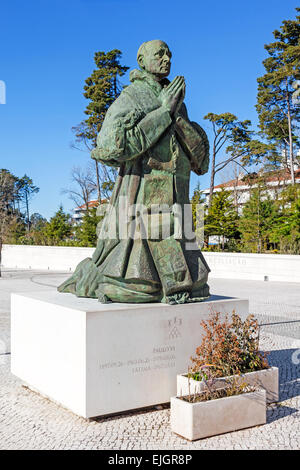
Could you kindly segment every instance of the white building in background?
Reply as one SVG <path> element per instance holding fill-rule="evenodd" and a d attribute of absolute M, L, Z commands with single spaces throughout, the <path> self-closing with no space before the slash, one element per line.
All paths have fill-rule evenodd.
<path fill-rule="evenodd" d="M 86 211 L 86 204 L 83 204 L 83 205 L 76 207 L 73 212 L 74 212 L 72 219 L 73 223 L 77 225 L 78 224 L 80 224 Z M 90 209 L 97 208 L 99 204 L 99 202 L 98 200 L 88 201 L 88 208 Z M 105 201 L 101 201 L 102 203 Z"/>
<path fill-rule="evenodd" d="M 213 192 L 215 193 L 224 189 L 232 192 L 233 199 L 238 208 L 238 212 L 242 212 L 243 207 L 250 198 L 251 190 L 258 186 L 255 182 L 255 178 L 252 179 L 251 185 L 243 180 L 245 174 L 240 174 L 237 178 L 215 186 Z M 267 185 L 269 197 L 274 198 L 282 189 L 291 184 L 291 175 L 289 169 L 281 169 L 275 171 L 264 173 L 264 182 Z M 295 166 L 295 182 L 300 184 L 300 168 Z M 208 204 L 210 190 L 209 188 L 201 191 L 205 198 L 205 203 Z M 263 175 L 263 173 L 258 173 L 258 178 Z"/>

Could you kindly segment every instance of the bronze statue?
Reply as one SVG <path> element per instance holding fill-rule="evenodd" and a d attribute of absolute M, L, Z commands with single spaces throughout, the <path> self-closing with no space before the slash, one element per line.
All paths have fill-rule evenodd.
<path fill-rule="evenodd" d="M 119 167 L 119 174 L 115 184 L 109 208 L 103 220 L 97 247 L 92 258 L 85 259 L 77 267 L 73 275 L 57 289 L 61 292 L 70 292 L 82 297 L 98 298 L 102 302 L 127 302 L 131 303 L 160 302 L 172 304 L 199 301 L 209 298 L 209 289 L 207 282 L 209 268 L 195 242 L 191 250 L 187 246 L 184 224 L 181 231 L 176 228 L 176 208 L 189 207 L 189 179 L 191 170 L 200 175 L 207 172 L 209 160 L 209 144 L 205 131 L 196 123 L 190 122 L 183 102 L 185 94 L 185 78 L 177 75 L 171 83 L 166 77 L 170 74 L 171 53 L 167 44 L 158 39 L 141 44 L 136 58 L 141 69 L 130 72 L 131 85 L 127 86 L 108 110 L 102 127 L 97 139 L 97 145 L 91 157 L 108 165 Z M 169 226 L 165 237 L 164 220 L 166 215 Z"/>

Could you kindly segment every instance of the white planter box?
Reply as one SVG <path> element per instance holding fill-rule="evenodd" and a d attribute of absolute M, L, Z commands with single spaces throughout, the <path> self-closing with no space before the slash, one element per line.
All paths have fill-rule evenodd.
<path fill-rule="evenodd" d="M 270 367 L 270 368 L 258 371 L 246 373 L 239 376 L 235 376 L 227 377 L 227 379 L 234 377 L 240 377 L 240 379 L 250 385 L 256 386 L 265 390 L 266 390 L 266 399 L 267 403 L 272 403 L 278 401 L 279 397 L 279 376 L 277 367 Z M 189 381 L 187 374 L 177 375 L 177 395 L 182 396 L 190 394 L 199 393 L 203 391 L 205 387 L 205 383 L 191 379 Z M 219 387 L 225 385 L 226 377 L 216 379 L 215 387 Z"/>
<path fill-rule="evenodd" d="M 187 402 L 177 397 L 171 397 L 171 428 L 173 432 L 189 440 L 194 440 L 238 430 L 267 423 L 266 422 L 266 391 L 262 389 L 252 392 L 218 399 L 204 402 L 192 403 Z"/>

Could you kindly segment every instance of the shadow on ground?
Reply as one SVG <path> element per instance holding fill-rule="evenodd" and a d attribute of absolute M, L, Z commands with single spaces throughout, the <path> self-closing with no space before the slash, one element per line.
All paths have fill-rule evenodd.
<path fill-rule="evenodd" d="M 275 404 L 270 407 L 268 407 L 267 412 L 267 422 L 268 424 L 279 420 L 288 416 L 290 416 L 295 413 L 298 413 L 299 411 L 298 409 L 283 405 L 279 404 Z"/>
<path fill-rule="evenodd" d="M 300 349 L 292 348 L 294 349 L 273 350 L 267 353 L 267 357 L 268 361 L 271 366 L 275 366 L 279 368 L 279 379 L 280 397 L 280 401 L 284 401 L 300 395 Z"/>

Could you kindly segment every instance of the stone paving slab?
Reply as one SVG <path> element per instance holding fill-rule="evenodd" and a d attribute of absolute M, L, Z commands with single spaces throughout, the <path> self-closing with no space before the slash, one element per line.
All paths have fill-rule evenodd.
<path fill-rule="evenodd" d="M 209 282 L 211 293 L 222 295 L 229 295 L 241 298 L 249 298 L 249 311 L 255 314 L 277 316 L 300 319 L 300 283 L 261 281 L 244 280 L 220 279 L 209 278 Z"/>

